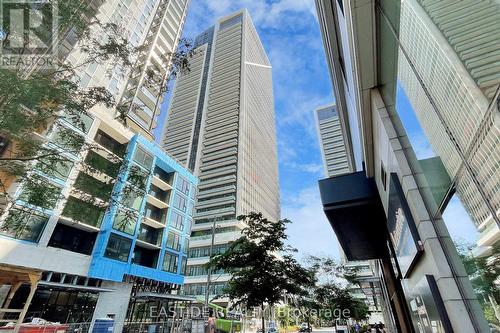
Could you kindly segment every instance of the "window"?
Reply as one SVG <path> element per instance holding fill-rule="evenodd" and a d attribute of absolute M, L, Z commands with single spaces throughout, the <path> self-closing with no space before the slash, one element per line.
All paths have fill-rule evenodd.
<path fill-rule="evenodd" d="M 0 232 L 17 239 L 34 242 L 38 242 L 41 235 L 48 220 L 47 216 L 40 215 L 36 214 L 32 211 L 17 209 L 12 209 L 8 216 L 0 227 Z"/>
<path fill-rule="evenodd" d="M 193 258 L 208 257 L 210 256 L 210 246 L 206 246 L 202 247 L 198 247 L 189 249 L 188 254 L 189 252 L 189 258 Z M 228 247 L 228 244 L 222 244 L 218 245 L 214 245 L 212 251 L 213 254 L 220 254 L 225 252 Z"/>
<path fill-rule="evenodd" d="M 68 152 L 74 155 L 77 155 L 79 151 L 85 142 L 84 138 L 72 130 L 63 126 L 57 126 L 53 131 L 51 135 L 51 142 L 63 149 L 68 150 Z"/>
<path fill-rule="evenodd" d="M 45 174 L 54 178 L 58 179 L 62 181 L 66 181 L 69 175 L 74 164 L 72 161 L 66 160 L 59 160 L 54 162 L 46 161 L 48 162 L 40 161 L 36 168 Z"/>
<path fill-rule="evenodd" d="M 173 253 L 165 252 L 165 254 L 163 264 L 163 270 L 168 272 L 177 273 L 178 265 L 178 255 Z"/>
<path fill-rule="evenodd" d="M 63 224 L 58 223 L 56 226 L 48 244 L 48 246 L 59 248 L 87 255 L 91 255 L 98 232 L 89 232 L 71 227 Z"/>
<path fill-rule="evenodd" d="M 189 203 L 189 207 L 188 212 L 189 216 L 193 216 L 194 206 L 194 202 L 190 201 Z"/>
<path fill-rule="evenodd" d="M 381 181 L 385 192 L 387 189 L 387 174 L 384 167 L 383 163 L 381 161 Z"/>
<path fill-rule="evenodd" d="M 171 227 L 175 228 L 182 231 L 184 226 L 184 225 L 183 221 L 184 217 L 183 215 L 175 211 L 172 211 L 171 220 Z"/>
<path fill-rule="evenodd" d="M 137 216 L 135 212 L 133 211 L 129 211 L 121 210 L 119 211 L 118 211 L 114 219 L 113 228 L 116 230 L 132 235 L 135 233 L 135 230 L 137 222 Z"/>
<path fill-rule="evenodd" d="M 168 235 L 166 246 L 174 250 L 179 251 L 180 249 L 180 237 L 178 234 L 171 232 L 169 232 Z"/>
<path fill-rule="evenodd" d="M 91 176 L 90 176 L 83 172 L 80 172 L 74 184 L 74 188 L 78 190 L 82 191 L 95 197 L 105 201 L 109 201 L 110 199 L 113 188 L 113 183 L 106 183 L 99 180 Z"/>
<path fill-rule="evenodd" d="M 153 156 L 147 153 L 142 147 L 138 146 L 135 152 L 133 160 L 141 166 L 149 170 L 152 166 L 153 162 Z"/>
<path fill-rule="evenodd" d="M 101 222 L 105 212 L 103 208 L 96 206 L 91 203 L 81 200 L 72 196 L 71 195 L 68 199 L 61 215 L 72 219 L 79 222 L 98 228 L 100 228 Z"/>
<path fill-rule="evenodd" d="M 185 232 L 186 234 L 190 234 L 191 232 L 191 230 L 193 222 L 192 218 L 188 218 L 187 223 L 186 231 Z"/>
<path fill-rule="evenodd" d="M 84 162 L 89 166 L 97 171 L 102 172 L 111 177 L 114 178 L 117 176 L 121 165 L 120 163 L 114 163 L 95 152 L 91 150 L 88 152 Z"/>
<path fill-rule="evenodd" d="M 147 186 L 148 179 L 150 174 L 146 172 L 137 166 L 133 165 L 132 165 L 130 169 L 127 177 L 127 181 L 133 186 L 140 189 L 145 189 Z"/>
<path fill-rule="evenodd" d="M 144 196 L 144 192 L 142 192 L 129 186 L 127 186 L 123 191 L 123 195 L 122 204 L 127 207 L 132 208 L 136 210 L 139 210 L 142 204 L 142 203 Z"/>
<path fill-rule="evenodd" d="M 19 199 L 28 203 L 35 206 L 41 207 L 47 209 L 53 209 L 60 198 L 62 189 L 59 187 L 51 184 L 43 177 L 39 176 L 35 176 L 27 180 L 23 185 L 22 192 L 19 196 L 18 200 Z"/>
<path fill-rule="evenodd" d="M 64 120 L 69 123 L 74 127 L 78 129 L 87 134 L 89 131 L 91 127 L 93 122 L 93 118 L 87 114 L 82 112 L 83 113 L 73 114 L 64 114 L 63 117 Z"/>
<path fill-rule="evenodd" d="M 139 230 L 138 239 L 157 246 L 161 246 L 162 235 L 163 233 L 163 229 L 160 229 L 154 228 L 144 224 L 141 224 Z"/>
<path fill-rule="evenodd" d="M 125 262 L 129 261 L 128 260 L 132 242 L 130 239 L 111 233 L 105 252 L 105 257 Z"/>
<path fill-rule="evenodd" d="M 184 253 L 186 253 L 187 254 L 189 246 L 189 238 L 186 237 L 184 240 L 183 254 Z"/>
<path fill-rule="evenodd" d="M 179 176 L 177 182 L 177 189 L 184 194 L 186 194 L 187 195 L 189 191 L 189 182 L 183 178 L 184 177 Z"/>
<path fill-rule="evenodd" d="M 101 130 L 98 130 L 94 138 L 94 141 L 115 154 L 120 157 L 124 155 L 126 148 L 126 144 L 122 144 L 114 139 L 112 137 Z"/>
<path fill-rule="evenodd" d="M 178 193 L 176 193 L 174 199 L 174 207 L 184 212 L 186 211 L 187 206 L 187 202 L 186 198 Z"/>
<path fill-rule="evenodd" d="M 187 258 L 186 256 L 182 256 L 181 259 L 181 274 L 184 275 L 186 274 L 187 262 Z"/>
<path fill-rule="evenodd" d="M 190 195 L 191 199 L 193 199 L 194 201 L 196 194 L 196 187 L 197 186 L 193 185 L 192 184 L 191 189 Z"/>

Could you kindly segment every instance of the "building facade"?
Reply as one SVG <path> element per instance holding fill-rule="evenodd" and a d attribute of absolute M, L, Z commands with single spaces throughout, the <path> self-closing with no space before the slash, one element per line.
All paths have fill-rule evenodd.
<path fill-rule="evenodd" d="M 401 87 L 405 90 L 411 103 L 414 107 L 416 115 L 436 155 L 440 157 L 449 176 L 456 184 L 456 191 L 480 233 L 477 254 L 487 254 L 489 248 L 500 241 L 500 155 L 497 147 L 493 142 L 500 136 L 499 115 L 495 107 L 500 81 L 500 65 L 497 54 L 500 50 L 498 31 L 490 25 L 500 13 L 500 5 L 494 1 L 487 1 L 475 4 L 460 3 L 448 12 L 438 2 L 418 1 L 417 3 L 403 2 L 401 8 L 401 26 L 400 41 L 403 49 L 408 51 L 406 57 L 400 53 L 398 67 Z M 422 45 L 432 45 L 428 52 L 421 54 L 415 50 Z M 414 74 L 411 70 L 412 65 L 418 74 Z M 422 39 L 415 39 L 418 34 Z"/>
<path fill-rule="evenodd" d="M 161 292 L 175 294 L 183 283 L 197 180 L 194 176 L 152 142 L 124 128 L 117 122 L 103 121 L 94 115 L 84 115 L 83 120 L 85 130 L 70 121 L 60 120 L 46 133 L 49 145 L 61 145 L 61 153 L 68 154 L 57 135 L 63 128 L 74 132 L 87 142 L 92 143 L 92 148 L 73 156 L 53 169 L 45 169 L 43 163 L 36 164 L 32 170 L 38 183 L 55 194 L 41 206 L 37 204 L 32 188 L 20 183 L 13 194 L 17 199 L 2 217 L 0 239 L 0 264 L 32 269 L 42 274 L 26 316 L 61 322 L 89 322 L 99 318 L 112 316 L 115 320 L 115 332 L 121 332 L 126 317 L 132 290 L 139 282 L 150 281 L 165 286 Z M 66 300 L 65 304 L 53 303 L 59 294 Z M 23 299 L 13 298 L 10 309 Z M 85 312 L 79 312 L 78 307 L 85 307 Z M 85 304 L 80 303 L 83 296 Z"/>
<path fill-rule="evenodd" d="M 242 10 L 218 20 L 215 25 L 198 36 L 195 41 L 195 58 L 192 71 L 179 77 L 173 95 L 161 144 L 167 152 L 182 162 L 200 178 L 198 191 L 195 218 L 190 246 L 191 257 L 188 262 L 188 276 L 185 288 L 186 294 L 205 295 L 207 273 L 202 266 L 208 259 L 214 222 L 216 226 L 214 241 L 216 251 L 222 251 L 227 243 L 240 237 L 244 225 L 235 219 L 239 215 L 253 211 L 261 212 L 268 218 L 277 220 L 280 216 L 277 153 L 272 85 L 271 66 L 247 10 Z M 211 293 L 217 293 L 230 276 L 220 272 L 212 278 Z"/>
<path fill-rule="evenodd" d="M 317 6 L 325 49 L 335 92 L 337 109 L 349 122 L 356 168 L 355 173 L 319 181 L 325 211 L 349 260 L 374 260 L 380 281 L 381 293 L 388 307 L 382 310 L 389 328 L 396 332 L 430 331 L 447 332 L 485 332 L 489 330 L 482 308 L 488 306 L 488 295 L 475 294 L 448 230 L 456 226 L 442 220 L 455 200 L 460 200 L 480 232 L 479 245 L 493 246 L 498 225 L 498 187 L 500 183 L 497 147 L 492 146 L 491 137 L 498 137 L 498 87 L 499 63 L 495 56 L 499 49 L 498 39 L 488 22 L 498 15 L 498 4 L 493 1 L 468 3 L 459 1 L 448 6 L 442 1 L 403 0 L 399 1 L 318 1 Z M 335 188 L 349 187 L 349 193 L 340 194 Z"/>
<path fill-rule="evenodd" d="M 178 45 L 187 10 L 188 0 L 165 1 L 161 0 L 127 1 L 85 1 L 102 25 L 113 23 L 119 27 L 120 37 L 124 37 L 132 47 L 142 46 L 143 50 L 128 69 L 111 62 L 89 62 L 81 47 L 81 42 L 71 30 L 60 39 L 59 54 L 70 65 L 75 66 L 80 88 L 105 87 L 120 104 L 129 106 L 126 125 L 116 119 L 117 111 L 99 104 L 78 117 L 64 115 L 48 128 L 37 134 L 47 147 L 60 152 L 61 161 L 45 164 L 43 160 L 34 163 L 25 183 L 13 182 L 6 191 L 14 201 L 3 203 L 0 226 L 0 307 L 23 310 L 8 318 L 15 322 L 18 318 L 40 317 L 49 321 L 83 324 L 74 328 L 86 330 L 99 318 L 114 318 L 114 332 L 122 332 L 123 325 L 139 318 L 150 321 L 147 304 L 154 302 L 159 306 L 186 299 L 176 295 L 184 280 L 197 179 L 193 174 L 151 141 L 167 79 L 172 65 L 172 54 Z M 1 310 L 3 320 L 8 316 Z"/>
<path fill-rule="evenodd" d="M 117 102 L 126 107 L 128 126 L 134 131 L 152 140 L 152 131 L 157 125 L 157 120 L 162 102 L 166 83 L 172 67 L 172 57 L 178 45 L 188 8 L 189 0 L 150 0 L 132 1 L 108 0 L 97 4 L 96 17 L 102 24 L 116 24 L 120 29 L 113 33 L 127 39 L 133 49 L 140 46 L 144 49 L 131 60 L 133 64 L 130 69 L 110 61 L 102 63 L 91 62 L 87 64 L 87 54 L 81 50 L 79 42 L 69 36 L 60 47 L 67 47 L 67 61 L 77 67 L 77 74 L 80 79 L 79 83 L 81 88 L 99 86 L 107 88 Z M 97 36 L 107 31 L 96 31 Z"/>
<path fill-rule="evenodd" d="M 325 174 L 328 177 L 339 175 L 352 172 L 354 169 L 352 151 L 347 140 L 350 136 L 348 135 L 344 126 L 335 108 L 335 105 L 328 105 L 330 106 L 321 107 L 315 110 L 316 116 L 316 123 L 322 156 Z"/>

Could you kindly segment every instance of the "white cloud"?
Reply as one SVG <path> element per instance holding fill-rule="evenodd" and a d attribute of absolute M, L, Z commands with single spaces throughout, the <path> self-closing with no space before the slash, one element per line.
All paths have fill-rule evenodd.
<path fill-rule="evenodd" d="M 283 162 L 284 166 L 287 167 L 300 171 L 308 173 L 310 173 L 322 175 L 323 173 L 323 166 L 322 164 L 314 163 L 302 163 L 304 164 L 293 162 Z"/>
<path fill-rule="evenodd" d="M 318 187 L 310 187 L 301 191 L 295 196 L 288 196 L 289 200 L 282 205 L 282 216 L 291 220 L 292 222 L 288 227 L 288 243 L 292 246 L 298 249 L 301 255 L 307 254 L 327 256 L 332 256 L 338 259 L 340 257 L 338 241 L 323 211 Z"/>
<path fill-rule="evenodd" d="M 314 110 L 318 107 L 331 103 L 332 99 L 330 94 L 325 96 L 312 93 L 308 93 L 300 90 L 295 94 L 291 94 L 291 95 L 286 102 L 287 106 L 287 112 L 278 120 L 283 124 L 300 124 L 304 127 L 311 138 L 316 138 L 317 134 L 314 116 Z"/>

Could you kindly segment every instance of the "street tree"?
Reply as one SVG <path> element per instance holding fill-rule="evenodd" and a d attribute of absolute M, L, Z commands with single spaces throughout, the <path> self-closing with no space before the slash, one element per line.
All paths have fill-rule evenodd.
<path fill-rule="evenodd" d="M 500 245 L 494 245 L 487 256 L 477 257 L 473 255 L 473 250 L 476 245 L 464 243 L 458 243 L 457 246 L 458 253 L 462 260 L 467 273 L 470 278 L 473 287 L 476 293 L 481 296 L 480 301 L 489 322 L 500 325 L 500 291 L 498 281 L 500 278 Z"/>
<path fill-rule="evenodd" d="M 320 323 L 324 321 L 331 323 L 333 319 L 340 318 L 346 319 L 349 317 L 356 320 L 366 319 L 369 313 L 367 305 L 363 302 L 354 298 L 349 292 L 352 285 L 357 285 L 356 275 L 357 269 L 340 264 L 334 258 L 326 257 L 308 256 L 306 259 L 309 269 L 315 273 L 316 279 L 316 283 L 312 288 L 308 288 L 307 292 L 294 300 L 296 307 L 300 310 L 309 325 L 312 318 L 311 314 L 315 314 L 317 319 Z"/>
<path fill-rule="evenodd" d="M 213 255 L 207 265 L 207 269 L 218 270 L 222 269 L 233 275 L 224 290 L 224 295 L 228 296 L 235 304 L 241 304 L 247 307 L 260 307 L 262 311 L 262 328 L 265 333 L 265 324 L 264 313 L 266 304 L 271 307 L 283 300 L 283 295 L 303 295 L 306 290 L 314 285 L 315 279 L 314 272 L 301 266 L 293 256 L 295 250 L 285 245 L 286 236 L 286 225 L 292 221 L 286 219 L 275 221 L 265 218 L 262 213 L 252 212 L 246 215 L 239 216 L 238 220 L 243 221 L 247 226 L 242 232 L 243 236 L 230 244 L 225 253 Z"/>

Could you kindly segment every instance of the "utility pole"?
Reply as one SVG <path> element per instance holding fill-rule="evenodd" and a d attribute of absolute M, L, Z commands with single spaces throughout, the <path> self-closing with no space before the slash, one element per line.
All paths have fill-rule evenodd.
<path fill-rule="evenodd" d="M 205 305 L 206 309 L 208 309 L 210 288 L 211 280 L 211 276 L 212 270 L 208 269 L 206 288 L 205 295 Z M 220 218 L 214 218 L 213 221 L 212 231 L 211 240 L 210 250 L 209 252 L 211 258 L 211 255 L 212 257 L 215 238 L 215 233 L 217 226 L 216 224 L 219 219 Z"/>

